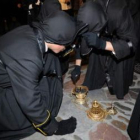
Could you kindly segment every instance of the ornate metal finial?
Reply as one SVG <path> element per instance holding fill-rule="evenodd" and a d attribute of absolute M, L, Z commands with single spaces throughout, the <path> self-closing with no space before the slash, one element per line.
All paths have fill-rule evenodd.
<path fill-rule="evenodd" d="M 92 108 L 91 109 L 87 111 L 87 116 L 91 119 L 95 121 L 100 121 L 104 119 L 107 115 L 107 113 L 96 100 L 95 100 L 92 105 Z"/>

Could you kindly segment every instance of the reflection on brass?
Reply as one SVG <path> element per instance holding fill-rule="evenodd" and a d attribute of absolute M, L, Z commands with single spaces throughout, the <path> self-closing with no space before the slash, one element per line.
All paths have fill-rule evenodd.
<path fill-rule="evenodd" d="M 73 53 L 73 49 L 72 49 L 68 50 L 68 51 L 64 53 L 63 57 L 64 57 L 71 53 L 72 51 Z"/>
<path fill-rule="evenodd" d="M 92 105 L 92 108 L 91 109 L 87 111 L 87 116 L 91 119 L 95 121 L 100 121 L 104 119 L 107 115 L 107 113 L 101 106 L 97 101 L 94 101 Z"/>
<path fill-rule="evenodd" d="M 74 49 L 76 46 L 76 44 L 74 44 L 70 46 L 65 50 L 64 51 L 63 57 L 67 56 L 69 54 L 74 51 Z"/>
<path fill-rule="evenodd" d="M 111 107 L 107 108 L 106 110 L 109 115 L 116 115 L 117 113 L 117 111 L 113 104 L 112 103 Z"/>
<path fill-rule="evenodd" d="M 85 104 L 86 102 L 86 97 L 88 92 L 88 88 L 85 86 L 76 86 L 72 91 L 72 95 L 75 95 L 76 99 L 75 97 L 75 102 L 79 104 Z"/>

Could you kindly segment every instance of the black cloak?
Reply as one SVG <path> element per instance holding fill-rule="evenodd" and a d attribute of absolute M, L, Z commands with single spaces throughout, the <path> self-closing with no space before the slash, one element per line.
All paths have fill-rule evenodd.
<path fill-rule="evenodd" d="M 126 1 L 128 5 L 128 7 L 133 18 L 133 15 L 134 17 L 136 13 L 137 14 L 139 10 L 140 6 L 140 1 L 138 0 L 126 0 Z"/>
<path fill-rule="evenodd" d="M 61 5 L 58 0 L 46 0 L 42 3 L 44 4 L 41 6 L 40 12 L 38 16 L 38 19 L 42 21 L 43 20 L 51 14 L 51 13 L 56 12 L 61 10 Z"/>
<path fill-rule="evenodd" d="M 140 108 L 139 110 L 140 104 L 140 91 L 136 100 L 135 105 L 133 110 L 132 115 L 129 122 L 128 128 L 127 130 L 129 135 L 131 139 L 132 140 L 140 140 Z M 138 43 L 137 48 L 135 61 L 139 63 L 140 63 L 140 33 L 139 35 L 140 27 L 140 1 L 138 0 L 127 0 L 129 5 L 130 11 L 134 20 L 135 27 L 136 31 L 136 34 L 138 38 Z"/>
<path fill-rule="evenodd" d="M 93 50 L 89 57 L 89 63 L 85 79 L 83 85 L 88 86 L 89 90 L 98 89 L 102 87 L 105 83 L 107 80 L 108 87 L 110 91 L 111 94 L 115 94 L 116 95 L 118 99 L 123 99 L 124 95 L 128 93 L 129 87 L 132 83 L 133 77 L 134 53 L 137 42 L 136 35 L 135 37 L 134 25 L 130 12 L 127 8 L 127 4 L 126 4 L 125 0 L 116 0 L 118 1 L 110 0 L 108 4 L 107 2 L 109 1 L 99 0 L 95 1 L 100 4 L 103 8 L 105 12 L 106 10 L 108 21 L 104 33 L 101 34 L 102 38 L 107 41 L 111 41 L 112 44 L 115 51 L 115 54 L 109 51 Z"/>
<path fill-rule="evenodd" d="M 88 29 L 87 31 L 91 32 L 100 33 L 100 32 L 105 26 L 107 21 L 107 17 L 106 14 L 103 9 L 101 5 L 92 1 L 87 1 L 89 2 L 84 3 L 80 8 L 78 12 L 77 18 L 77 22 L 81 22 L 86 24 L 88 25 Z M 83 55 L 87 55 L 91 50 L 91 48 L 88 48 L 88 47 L 84 39 L 85 38 L 81 38 L 81 42 L 80 46 L 81 46 L 80 48 L 82 56 Z"/>
<path fill-rule="evenodd" d="M 48 19 L 40 23 L 36 24 L 35 29 L 32 28 L 28 25 L 22 26 L 15 29 L 0 37 L 0 139 L 5 140 L 15 140 L 30 135 L 35 132 L 35 130 L 32 124 L 33 122 L 36 126 L 38 123 L 40 127 L 47 123 L 46 118 L 50 119 L 49 120 L 49 125 L 46 129 L 51 132 L 52 127 L 49 127 L 51 123 L 56 129 L 56 123 L 54 118 L 57 114 L 62 100 L 62 84 L 60 80 L 61 78 L 61 71 L 59 65 L 59 61 L 53 57 L 45 57 L 45 61 L 43 58 L 45 51 L 45 47 L 44 40 L 49 40 L 49 39 L 55 43 L 64 44 L 70 43 L 75 35 L 76 30 L 75 23 L 65 12 L 61 11 L 54 14 L 50 15 Z M 55 78 L 49 77 L 51 71 L 55 72 Z M 63 21 L 60 26 L 58 19 L 58 16 Z M 53 26 L 49 25 L 53 23 Z M 66 27 L 68 23 L 68 29 Z"/>

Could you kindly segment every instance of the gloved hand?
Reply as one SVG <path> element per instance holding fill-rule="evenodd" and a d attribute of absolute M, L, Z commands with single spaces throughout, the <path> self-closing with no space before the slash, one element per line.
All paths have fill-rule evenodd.
<path fill-rule="evenodd" d="M 77 123 L 76 118 L 72 117 L 68 118 L 70 119 L 59 121 L 61 122 L 58 122 L 54 119 L 48 120 L 50 121 L 40 126 L 34 125 L 35 128 L 44 135 L 46 136 L 59 135 L 63 135 L 73 133 L 75 131 Z"/>
<path fill-rule="evenodd" d="M 76 118 L 72 117 L 68 118 L 70 119 L 60 121 L 58 124 L 58 130 L 53 134 L 58 135 L 63 135 L 73 133 L 75 131 L 77 123 Z"/>
<path fill-rule="evenodd" d="M 106 45 L 106 41 L 105 41 L 98 37 L 97 33 L 89 32 L 85 33 L 81 36 L 86 40 L 88 46 L 92 48 L 101 49 L 101 50 L 105 50 Z"/>
<path fill-rule="evenodd" d="M 74 84 L 77 82 L 80 76 L 81 72 L 81 66 L 75 65 L 75 67 L 73 71 L 71 73 L 71 78 Z"/>

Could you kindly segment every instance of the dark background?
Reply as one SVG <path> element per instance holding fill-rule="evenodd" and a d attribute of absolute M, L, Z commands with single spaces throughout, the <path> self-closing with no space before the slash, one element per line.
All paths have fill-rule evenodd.
<path fill-rule="evenodd" d="M 27 6 L 25 4 L 25 0 L 1 0 L 0 5 L 0 35 L 2 35 L 11 30 L 21 25 L 23 25 L 27 24 Z M 19 8 L 18 6 L 19 4 Z"/>

